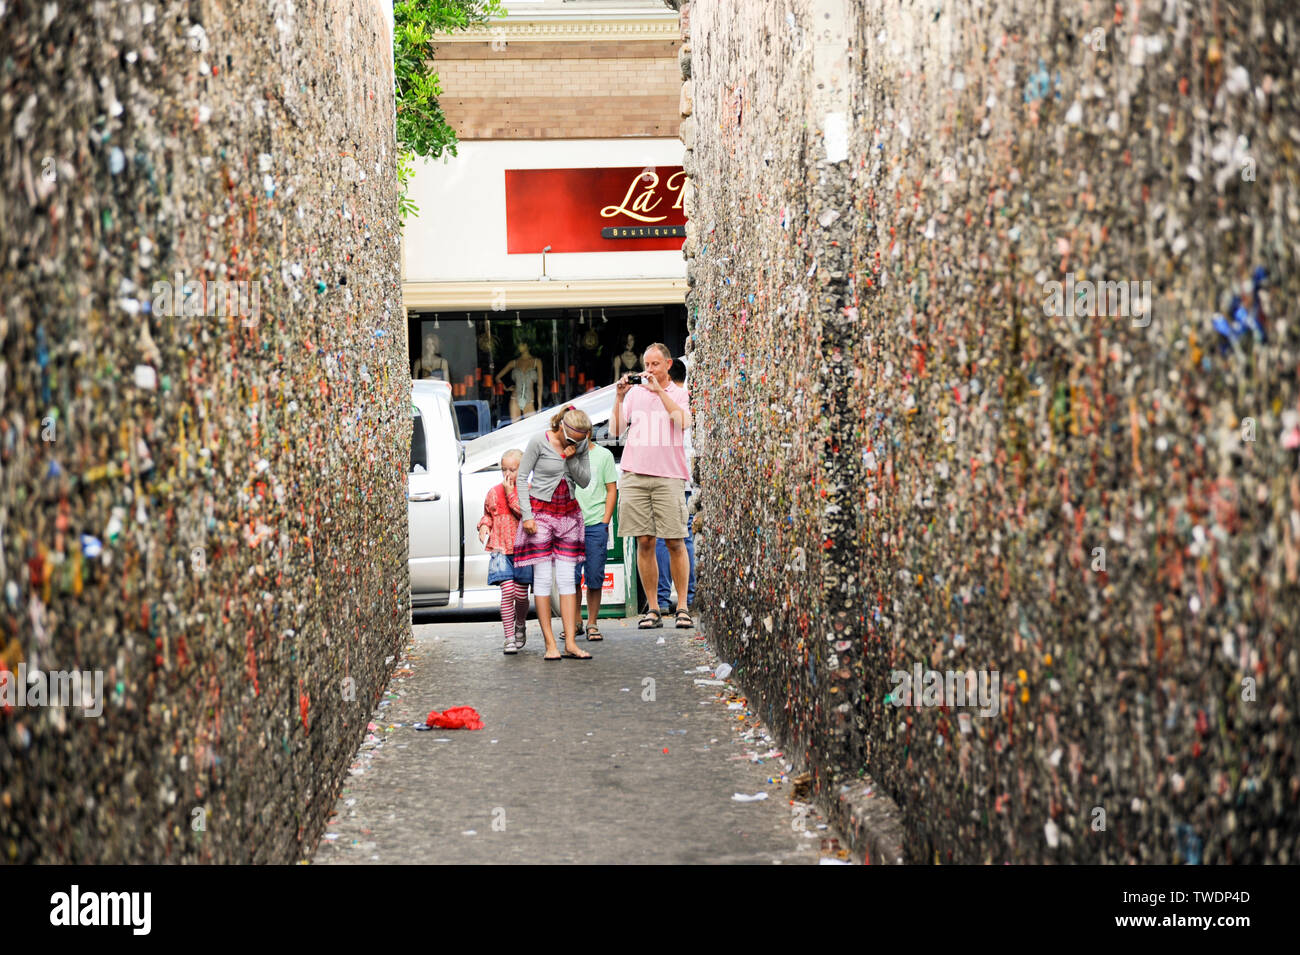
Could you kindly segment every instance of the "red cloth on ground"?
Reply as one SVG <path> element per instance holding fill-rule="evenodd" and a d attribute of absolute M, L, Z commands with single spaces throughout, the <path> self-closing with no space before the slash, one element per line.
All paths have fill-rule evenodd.
<path fill-rule="evenodd" d="M 471 706 L 451 707 L 443 712 L 431 711 L 426 720 L 427 726 L 447 729 L 461 729 L 478 730 L 484 727 L 481 717 Z"/>

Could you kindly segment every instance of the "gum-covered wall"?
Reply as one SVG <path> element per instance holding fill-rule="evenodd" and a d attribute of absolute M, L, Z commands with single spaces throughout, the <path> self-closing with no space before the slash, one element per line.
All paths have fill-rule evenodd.
<path fill-rule="evenodd" d="M 398 268 L 391 42 L 381 5 L 364 0 L 57 4 L 13 0 L 0 6 L 0 623 L 0 675 L 15 689 L 18 671 L 87 673 L 81 706 L 49 706 L 36 696 L 0 707 L 0 859 L 7 861 L 295 861 L 310 852 L 409 625 L 405 488 L 410 412 Z M 102 715 L 93 691 L 102 677 Z"/>
<path fill-rule="evenodd" d="M 829 803 L 864 772 L 901 807 L 906 859 L 916 862 L 1294 862 L 1300 833 L 1297 692 L 1300 615 L 1300 348 L 1294 316 L 1300 199 L 1297 7 L 1282 1 L 1229 4 L 995 0 L 990 3 L 803 0 L 747 5 L 698 0 L 683 6 L 689 293 L 696 440 L 704 507 L 700 585 L 712 637 L 793 751 L 806 756 Z M 905 708 L 894 673 L 972 671 L 995 691 L 984 708 L 920 689 Z"/>

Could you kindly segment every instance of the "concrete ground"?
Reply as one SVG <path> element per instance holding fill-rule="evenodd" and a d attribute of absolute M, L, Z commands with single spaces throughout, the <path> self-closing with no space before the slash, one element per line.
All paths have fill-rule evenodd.
<path fill-rule="evenodd" d="M 517 656 L 503 656 L 501 623 L 463 622 L 417 625 L 385 699 L 381 702 L 313 861 L 317 863 L 702 863 L 813 864 L 836 861 L 845 854 L 810 804 L 791 803 L 790 768 L 730 682 L 714 686 L 716 659 L 697 630 L 635 630 L 635 620 L 601 620 L 604 643 L 578 642 L 595 660 L 544 662 L 539 624 L 530 618 L 527 647 Z M 474 706 L 486 726 L 480 731 L 416 730 L 430 710 Z M 742 802 L 733 797 L 768 793 L 765 800 Z"/>

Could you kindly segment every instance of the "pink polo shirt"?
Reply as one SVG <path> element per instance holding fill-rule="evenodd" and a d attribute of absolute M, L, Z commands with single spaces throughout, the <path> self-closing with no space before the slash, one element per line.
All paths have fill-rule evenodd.
<path fill-rule="evenodd" d="M 680 426 L 672 420 L 658 395 L 645 386 L 637 385 L 629 390 L 623 399 L 622 416 L 626 430 L 626 440 L 620 463 L 621 471 L 644 475 L 668 477 L 690 480 L 684 445 L 684 433 Z M 685 411 L 689 411 L 689 397 L 687 389 L 671 382 L 663 388 L 669 398 Z"/>

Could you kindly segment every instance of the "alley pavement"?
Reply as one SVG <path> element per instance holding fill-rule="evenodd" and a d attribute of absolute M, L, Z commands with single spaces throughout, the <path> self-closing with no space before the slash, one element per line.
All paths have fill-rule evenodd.
<path fill-rule="evenodd" d="M 539 624 L 529 619 L 527 647 L 516 656 L 502 655 L 503 632 L 499 621 L 417 624 L 384 699 L 378 707 L 313 860 L 316 864 L 508 863 L 827 864 L 847 856 L 812 806 L 792 799 L 798 767 L 791 767 L 732 681 L 717 679 L 718 662 L 698 630 L 636 630 L 634 620 L 601 620 L 604 642 L 578 642 L 595 660 L 544 662 Z M 472 705 L 484 720 L 482 730 L 417 730 L 430 711 Z"/>

